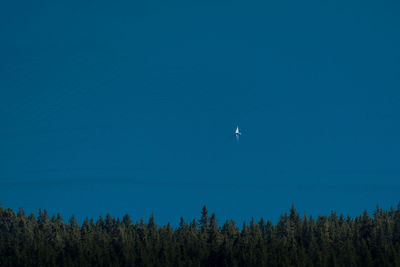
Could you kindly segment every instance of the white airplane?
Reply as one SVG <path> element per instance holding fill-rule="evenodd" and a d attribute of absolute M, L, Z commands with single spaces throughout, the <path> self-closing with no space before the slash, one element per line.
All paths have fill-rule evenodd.
<path fill-rule="evenodd" d="M 239 129 L 238 125 L 235 131 L 236 136 L 242 135 L 242 134 L 239 130 Z"/>
<path fill-rule="evenodd" d="M 236 140 L 239 141 L 239 138 L 242 133 L 239 131 L 239 128 L 238 125 L 235 131 Z"/>

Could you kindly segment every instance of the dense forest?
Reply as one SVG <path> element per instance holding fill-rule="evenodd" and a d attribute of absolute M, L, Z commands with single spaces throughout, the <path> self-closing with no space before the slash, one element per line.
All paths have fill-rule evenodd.
<path fill-rule="evenodd" d="M 288 214 L 282 214 L 278 222 L 274 224 L 261 218 L 257 223 L 254 219 L 238 228 L 233 219 L 219 225 L 215 214 L 209 216 L 206 206 L 202 208 L 200 219 L 186 223 L 183 218 L 175 229 L 170 224 L 158 227 L 153 216 L 146 222 L 142 219 L 134 224 L 128 214 L 121 219 L 108 215 L 104 218 L 100 217 L 97 221 L 85 219 L 80 226 L 73 215 L 66 223 L 59 214 L 51 217 L 45 210 L 40 210 L 37 217 L 31 213 L 28 217 L 22 209 L 16 214 L 10 209 L 0 208 L 0 266 L 7 266 L 400 266 L 400 203 L 397 209 L 383 210 L 378 206 L 371 217 L 366 211 L 356 218 L 344 217 L 333 212 L 328 216 L 299 216 L 293 205 Z"/>

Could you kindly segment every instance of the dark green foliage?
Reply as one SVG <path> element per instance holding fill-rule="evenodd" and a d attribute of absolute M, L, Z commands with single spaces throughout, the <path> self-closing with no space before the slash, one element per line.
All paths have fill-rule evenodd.
<path fill-rule="evenodd" d="M 85 219 L 80 226 L 73 215 L 67 223 L 59 214 L 50 218 L 46 210 L 40 210 L 37 218 L 33 215 L 27 216 L 21 208 L 16 215 L 11 209 L 0 208 L 0 266 L 163 266 L 349 266 L 400 266 L 400 204 L 396 210 L 392 208 L 387 212 L 378 207 L 372 217 L 365 211 L 362 215 L 355 218 L 339 216 L 333 211 L 330 216 L 320 216 L 316 219 L 304 215 L 302 219 L 292 205 L 289 214 L 282 214 L 276 225 L 263 219 L 257 222 L 253 218 L 240 229 L 232 219 L 219 226 L 215 213 L 209 216 L 206 206 L 202 209 L 199 221 L 194 220 L 188 224 L 182 217 L 177 228 L 173 229 L 170 224 L 158 227 L 153 214 L 146 224 L 143 219 L 133 224 L 129 215 L 125 215 L 122 220 L 113 218 L 108 213 L 105 218 L 100 217 L 97 221 Z"/>

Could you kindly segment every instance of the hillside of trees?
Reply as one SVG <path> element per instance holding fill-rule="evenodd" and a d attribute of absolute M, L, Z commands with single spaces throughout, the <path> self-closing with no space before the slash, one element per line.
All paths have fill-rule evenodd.
<path fill-rule="evenodd" d="M 108 215 L 95 221 L 86 219 L 80 226 L 73 215 L 66 223 L 59 214 L 50 218 L 46 211 L 39 211 L 38 217 L 32 214 L 27 216 L 22 209 L 16 214 L 10 209 L 0 208 L 0 266 L 163 266 L 349 266 L 400 266 L 400 203 L 397 209 L 382 210 L 378 206 L 372 216 L 365 212 L 356 218 L 344 217 L 333 212 L 328 216 L 320 216 L 316 218 L 309 216 L 299 216 L 293 205 L 288 214 L 282 214 L 278 222 L 274 224 L 263 219 L 257 222 L 253 220 L 239 227 L 231 220 L 219 225 L 215 214 L 209 215 L 206 207 L 202 208 L 200 219 L 187 222 L 181 219 L 179 226 L 173 229 L 170 224 L 161 226 L 157 225 L 153 215 L 146 221 L 133 222 L 127 214 L 122 220 Z"/>

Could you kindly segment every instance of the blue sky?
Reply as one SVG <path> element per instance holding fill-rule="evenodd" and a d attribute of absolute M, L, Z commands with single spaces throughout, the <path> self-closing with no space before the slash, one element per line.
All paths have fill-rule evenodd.
<path fill-rule="evenodd" d="M 332 210 L 354 216 L 366 209 L 372 211 L 378 203 L 385 208 L 398 203 L 400 192 L 400 34 L 399 2 L 393 1 L 378 2 L 372 1 L 173 1 L 169 3 L 150 1 L 55 1 L 1 1 L 0 6 L 0 199 L 3 206 L 35 212 L 44 207 L 51 213 L 60 212 L 66 219 L 73 213 L 79 218 L 111 214 L 118 217 L 128 212 L 135 219 L 153 214 L 159 223 L 178 222 L 180 215 L 188 219 L 197 218 L 204 203 L 223 221 L 229 217 L 241 222 L 255 216 L 275 220 L 294 203 L 299 211 L 315 215 L 328 213 Z M 234 131 L 238 124 L 244 134 L 239 142 L 235 141 Z"/>

